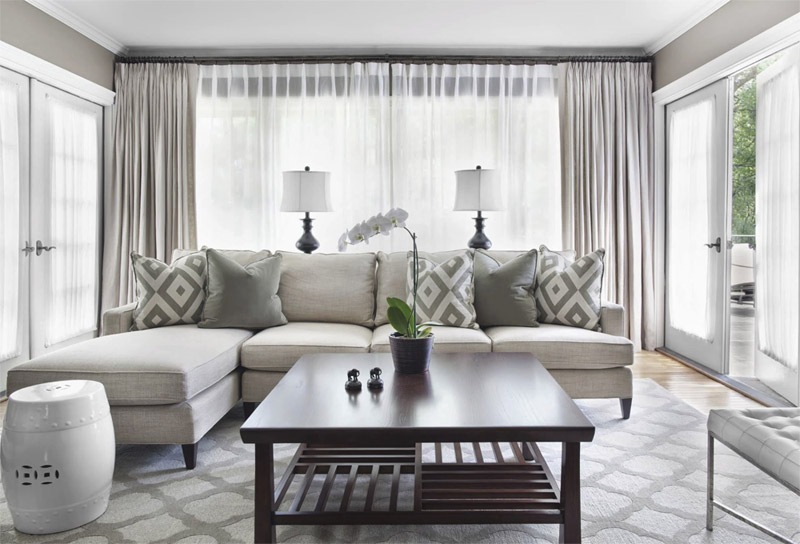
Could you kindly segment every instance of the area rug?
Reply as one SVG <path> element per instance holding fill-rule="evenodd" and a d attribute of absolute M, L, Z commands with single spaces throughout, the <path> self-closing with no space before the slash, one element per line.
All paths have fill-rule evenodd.
<path fill-rule="evenodd" d="M 616 544 L 633 543 L 766 543 L 772 540 L 728 515 L 718 512 L 714 532 L 705 531 L 706 439 L 706 417 L 650 380 L 635 380 L 632 419 L 621 420 L 617 401 L 579 401 L 579 405 L 598 428 L 594 442 L 582 449 L 582 508 L 584 542 Z M 197 469 L 185 471 L 180 446 L 119 446 L 110 507 L 98 520 L 78 529 L 50 536 L 29 536 L 14 531 L 4 497 L 0 497 L 0 543 L 33 542 L 61 543 L 160 542 L 201 543 L 252 542 L 253 476 L 253 448 L 240 442 L 238 431 L 244 417 L 238 405 L 201 441 Z M 557 527 L 530 525 L 480 525 L 472 526 L 278 527 L 279 542 L 439 542 L 544 543 L 557 541 Z M 800 539 L 800 499 L 727 449 L 718 446 L 716 485 L 719 499 L 736 505 L 741 511 L 796 540 Z M 288 445 L 276 448 L 276 473 L 281 475 L 295 449 Z M 542 444 L 542 449 L 558 477 L 560 444 Z"/>

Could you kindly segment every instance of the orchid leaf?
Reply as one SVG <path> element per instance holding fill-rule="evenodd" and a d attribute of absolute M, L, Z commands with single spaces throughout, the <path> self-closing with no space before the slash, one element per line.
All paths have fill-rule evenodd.
<path fill-rule="evenodd" d="M 387 317 L 389 322 L 396 331 L 404 336 L 411 337 L 413 336 L 412 326 L 408 318 L 406 317 L 401 309 L 395 306 L 390 306 L 387 311 Z"/>
<path fill-rule="evenodd" d="M 432 327 L 427 327 L 419 332 L 418 334 L 418 338 L 425 338 L 431 335 L 432 331 Z"/>

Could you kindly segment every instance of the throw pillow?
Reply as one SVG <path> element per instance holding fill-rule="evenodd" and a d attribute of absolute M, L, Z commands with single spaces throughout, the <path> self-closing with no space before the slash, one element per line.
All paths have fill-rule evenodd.
<path fill-rule="evenodd" d="M 477 321 L 482 328 L 494 326 L 519 326 L 534 327 L 538 326 L 536 301 L 534 295 L 534 285 L 536 277 L 538 253 L 535 248 L 502 264 L 484 250 L 480 249 L 475 252 L 474 266 L 475 306 L 477 314 Z"/>
<path fill-rule="evenodd" d="M 565 257 L 562 253 L 551 251 L 544 245 L 540 247 L 540 266 L 536 298 L 539 317 L 539 322 L 565 325 L 600 331 L 601 292 L 604 268 L 604 249 L 597 250 L 573 262 Z"/>
<path fill-rule="evenodd" d="M 438 264 L 430 256 L 419 253 L 419 276 L 417 292 L 417 313 L 419 321 L 434 321 L 450 327 L 478 328 L 474 303 L 473 255 L 466 251 Z M 413 254 L 409 251 L 407 273 L 407 301 L 410 306 L 413 301 Z"/>
<path fill-rule="evenodd" d="M 131 331 L 172 325 L 197 323 L 201 316 L 205 295 L 204 289 L 206 278 L 206 259 L 205 252 L 199 251 L 183 256 L 170 265 L 153 258 L 144 257 L 134 252 L 131 253 L 131 262 L 136 284 L 137 302 L 133 313 Z"/>
<path fill-rule="evenodd" d="M 199 328 L 230 328 L 263 329 L 285 324 L 287 320 L 282 312 L 281 301 L 277 294 L 280 280 L 281 255 L 266 256 L 259 260 L 243 266 L 220 251 L 209 248 L 206 252 L 208 265 L 207 276 L 206 299 Z"/>

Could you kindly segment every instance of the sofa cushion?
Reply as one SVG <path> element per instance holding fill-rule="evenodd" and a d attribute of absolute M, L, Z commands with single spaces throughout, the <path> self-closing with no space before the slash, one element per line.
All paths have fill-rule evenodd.
<path fill-rule="evenodd" d="M 368 353 L 372 334 L 370 329 L 357 325 L 338 323 L 291 322 L 285 325 L 271 328 L 260 332 L 243 344 L 241 356 L 241 363 L 244 368 L 257 370 L 286 371 L 304 354 L 317 353 Z"/>
<path fill-rule="evenodd" d="M 476 315 L 474 304 L 474 260 L 472 252 L 465 250 L 441 264 L 431 259 L 424 253 L 418 253 L 418 280 L 416 305 L 417 317 L 424 322 L 437 322 L 447 326 L 472 328 L 477 330 Z M 410 307 L 414 304 L 414 273 L 413 252 L 408 252 L 407 296 L 406 301 Z"/>
<path fill-rule="evenodd" d="M 408 262 L 407 251 L 389 253 L 377 252 L 377 280 L 375 326 L 379 326 L 388 323 L 387 313 L 388 307 L 386 301 L 387 297 L 405 298 L 407 294 L 406 288 Z M 465 250 L 452 250 L 425 254 L 428 258 L 439 264 L 448 260 L 454 256 L 461 254 Z"/>
<path fill-rule="evenodd" d="M 437 353 L 482 352 L 491 352 L 492 347 L 490 339 L 482 330 L 457 327 L 433 326 L 433 333 L 435 337 L 433 351 Z M 371 352 L 384 353 L 390 351 L 389 342 L 389 335 L 396 331 L 390 325 L 386 324 L 376 328 L 372 336 Z"/>
<path fill-rule="evenodd" d="M 216 383 L 238 367 L 240 344 L 253 334 L 249 331 L 234 329 L 200 329 L 193 325 L 180 325 L 118 334 L 96 338 L 75 344 L 32 360 L 10 370 L 8 376 L 9 393 L 28 386 L 57 380 L 78 379 L 96 380 L 104 384 L 110 405 L 157 405 L 183 402 Z"/>
<path fill-rule="evenodd" d="M 578 328 L 551 324 L 540 324 L 538 328 L 526 327 L 489 327 L 485 333 L 491 338 L 494 352 L 529 352 L 534 354 L 547 369 L 587 369 L 610 368 L 633 364 L 633 343 L 626 338 Z"/>
<path fill-rule="evenodd" d="M 282 303 L 283 313 L 290 322 L 313 322 L 346 323 L 370 327 L 374 324 L 375 280 L 376 257 L 374 253 L 350 254 L 306 254 L 286 252 L 279 252 L 282 257 L 280 285 L 278 295 Z"/>
<path fill-rule="evenodd" d="M 501 264 L 489 251 L 478 249 L 475 253 L 474 267 L 475 305 L 477 320 L 482 328 L 493 326 L 538 326 L 536 302 L 534 296 L 538 251 L 533 249 Z"/>

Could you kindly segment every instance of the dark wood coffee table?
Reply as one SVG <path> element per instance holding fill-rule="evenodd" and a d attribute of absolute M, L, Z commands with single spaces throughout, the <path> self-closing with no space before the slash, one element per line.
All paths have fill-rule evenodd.
<path fill-rule="evenodd" d="M 255 444 L 255 542 L 276 542 L 276 525 L 435 524 L 559 523 L 561 542 L 581 542 L 580 485 L 580 442 L 591 442 L 596 429 L 533 355 L 521 353 L 485 353 L 477 354 L 434 354 L 427 375 L 396 375 L 389 354 L 315 354 L 302 357 L 241 427 L 242 441 Z M 299 443 L 298 451 L 275 489 L 273 447 L 277 443 Z M 536 442 L 563 442 L 561 480 L 558 486 Z M 364 386 L 360 393 L 350 394 L 343 389 L 348 369 L 359 368 Z M 383 368 L 384 390 L 376 394 L 365 388 L 370 368 Z M 377 487 L 389 488 L 388 501 L 376 501 Z M 432 444 L 432 458 L 423 457 L 423 444 Z M 503 459 L 501 445 L 510 444 L 511 457 Z M 294 489 L 294 500 L 285 500 L 290 488 Z M 454 459 L 444 459 L 452 446 Z"/>

